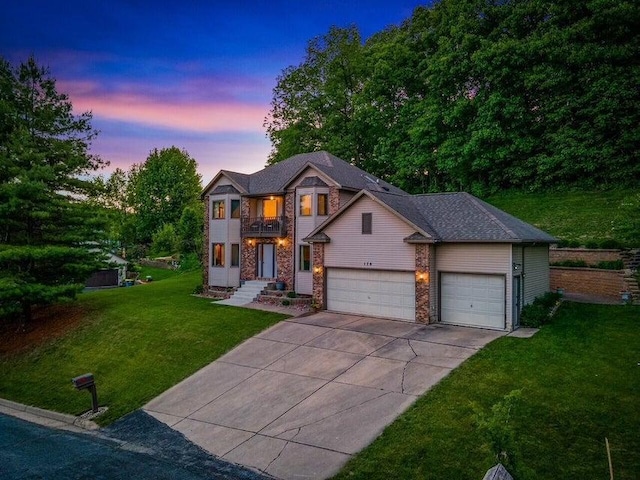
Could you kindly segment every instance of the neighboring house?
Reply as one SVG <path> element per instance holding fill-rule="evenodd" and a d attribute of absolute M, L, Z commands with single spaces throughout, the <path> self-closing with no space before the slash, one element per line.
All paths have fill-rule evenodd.
<path fill-rule="evenodd" d="M 333 311 L 429 323 L 438 322 L 506 330 L 517 327 L 521 307 L 549 289 L 548 247 L 555 239 L 542 231 L 466 193 L 410 195 L 326 152 L 315 152 L 295 156 L 250 175 L 221 170 L 203 191 L 206 207 L 205 237 L 208 247 L 205 256 L 205 285 L 210 288 L 239 286 L 241 280 L 276 278 L 298 293 L 312 295 L 324 308 Z"/>
<path fill-rule="evenodd" d="M 107 253 L 106 256 L 105 263 L 109 265 L 109 268 L 103 269 L 93 273 L 91 277 L 85 282 L 85 286 L 89 288 L 108 287 L 116 287 L 122 285 L 126 279 L 128 262 L 119 256 L 112 253 Z"/>

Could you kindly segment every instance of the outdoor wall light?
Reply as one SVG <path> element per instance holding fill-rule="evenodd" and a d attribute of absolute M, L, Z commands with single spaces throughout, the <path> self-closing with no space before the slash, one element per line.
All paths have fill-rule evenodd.
<path fill-rule="evenodd" d="M 429 281 L 429 272 L 417 272 L 416 276 L 416 280 L 419 282 L 425 282 L 425 283 Z"/>
<path fill-rule="evenodd" d="M 314 269 L 314 273 L 321 273 L 322 269 L 322 267 L 320 266 L 315 266 Z"/>
<path fill-rule="evenodd" d="M 249 238 L 248 243 L 251 247 L 253 245 L 253 241 L 254 240 L 250 239 Z"/>
<path fill-rule="evenodd" d="M 513 263 L 512 266 L 512 267 L 514 271 L 519 271 L 521 268 L 521 264 L 517 263 Z"/>
<path fill-rule="evenodd" d="M 279 246 L 283 246 L 285 242 L 285 240 L 283 239 L 278 239 L 278 244 Z"/>

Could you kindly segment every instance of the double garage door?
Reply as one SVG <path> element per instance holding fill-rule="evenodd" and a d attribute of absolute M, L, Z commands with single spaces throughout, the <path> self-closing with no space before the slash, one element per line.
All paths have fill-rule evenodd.
<path fill-rule="evenodd" d="M 458 273 L 440 273 L 440 280 L 441 298 L 440 309 L 441 323 L 447 323 L 497 329 L 505 329 L 505 276 L 497 275 L 466 274 Z"/>
<path fill-rule="evenodd" d="M 415 276 L 413 272 L 406 272 L 371 270 L 359 270 L 327 268 L 327 308 L 332 311 L 398 319 L 409 321 L 415 321 Z"/>

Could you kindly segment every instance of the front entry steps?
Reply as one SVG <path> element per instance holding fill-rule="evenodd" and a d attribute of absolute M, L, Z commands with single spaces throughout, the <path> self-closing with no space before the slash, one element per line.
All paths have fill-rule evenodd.
<path fill-rule="evenodd" d="M 215 303 L 219 305 L 240 306 L 246 305 L 253 302 L 263 290 L 265 290 L 270 282 L 259 280 L 253 280 L 247 281 L 229 298 Z"/>

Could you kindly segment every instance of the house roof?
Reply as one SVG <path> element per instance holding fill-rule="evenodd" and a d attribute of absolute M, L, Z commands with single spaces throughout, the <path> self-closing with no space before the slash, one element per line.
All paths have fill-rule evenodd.
<path fill-rule="evenodd" d="M 245 190 L 241 193 L 252 195 L 263 195 L 284 192 L 288 185 L 307 167 L 311 167 L 332 180 L 341 188 L 356 190 L 365 190 L 389 192 L 400 194 L 406 194 L 402 190 L 372 175 L 325 151 L 299 154 L 269 166 L 255 173 L 249 175 L 223 170 L 207 185 L 202 194 L 207 194 L 222 173 Z"/>
<path fill-rule="evenodd" d="M 418 195 L 398 195 L 385 192 L 362 192 L 332 217 L 311 233 L 309 237 L 317 235 L 340 216 L 349 206 L 364 195 L 385 206 L 417 230 L 416 232 L 405 239 L 409 243 L 439 242 L 526 243 L 552 243 L 558 241 L 554 237 L 531 225 L 465 192 Z"/>

